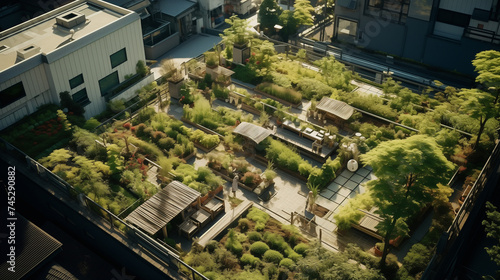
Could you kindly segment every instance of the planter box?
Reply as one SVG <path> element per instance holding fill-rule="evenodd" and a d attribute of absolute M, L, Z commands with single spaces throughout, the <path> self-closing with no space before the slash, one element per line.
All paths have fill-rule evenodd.
<path fill-rule="evenodd" d="M 276 168 L 292 176 L 305 182 L 309 179 L 301 175 L 297 172 L 292 171 L 286 168 L 276 165 Z M 265 157 L 261 156 L 262 155 L 255 154 L 255 159 L 256 159 L 266 164 L 267 166 L 268 161 Z"/>
<path fill-rule="evenodd" d="M 287 106 L 290 106 L 295 108 L 299 107 L 302 103 L 300 102 L 296 104 L 292 103 L 282 99 L 270 94 L 264 92 L 259 90 L 256 88 L 253 89 L 253 90 L 258 93 L 275 100 L 278 101 L 283 104 Z"/>
<path fill-rule="evenodd" d="M 215 81 L 219 74 L 219 66 L 214 66 L 216 67 L 211 68 L 207 66 L 206 69 L 206 74 L 212 75 L 211 76 L 212 80 Z"/>
<path fill-rule="evenodd" d="M 230 182 L 232 182 L 233 178 L 229 177 L 229 176 L 222 173 L 217 170 L 216 170 L 212 168 L 207 165 L 213 172 L 215 174 L 221 177 L 227 181 Z M 244 184 L 240 182 L 238 182 L 238 185 L 239 187 L 253 192 L 254 190 L 257 186 L 253 188 L 249 187 Z"/>
<path fill-rule="evenodd" d="M 241 103 L 241 109 L 250 113 L 260 116 L 261 113 L 262 112 L 253 107 L 244 103 Z"/>
<path fill-rule="evenodd" d="M 211 151 L 217 147 L 218 145 L 213 146 L 215 147 L 207 148 L 196 142 L 193 142 L 196 148 L 197 148 L 207 153 Z"/>
<path fill-rule="evenodd" d="M 182 121 L 189 124 L 194 126 L 199 129 L 205 132 L 206 133 L 219 136 L 220 139 L 223 140 L 224 136 L 219 134 L 216 132 L 210 129 L 196 123 L 192 122 L 189 120 L 183 117 L 182 116 L 181 121 Z"/>
<path fill-rule="evenodd" d="M 250 58 L 250 51 L 251 51 L 247 44 L 242 45 L 234 44 L 233 47 L 233 62 L 236 63 L 241 64 L 245 63 L 246 59 Z"/>
<path fill-rule="evenodd" d="M 184 80 L 184 78 L 181 79 L 177 81 L 169 80 L 168 79 L 169 92 L 170 96 L 174 98 L 179 99 L 180 97 L 180 90 L 183 84 Z"/>

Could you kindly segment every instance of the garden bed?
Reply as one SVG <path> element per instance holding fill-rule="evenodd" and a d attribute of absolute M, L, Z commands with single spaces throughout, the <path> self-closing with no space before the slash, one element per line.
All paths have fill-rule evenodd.
<path fill-rule="evenodd" d="M 302 99 L 300 93 L 297 92 L 295 93 L 299 94 L 292 99 L 296 99 L 295 102 L 290 101 L 283 99 L 282 95 L 283 96 L 291 95 L 293 93 L 288 93 L 288 91 L 291 91 L 296 92 L 290 89 L 288 89 L 271 84 L 260 84 L 254 88 L 254 91 L 257 92 L 262 95 L 270 98 L 280 102 L 281 103 L 287 106 L 290 106 L 295 108 L 299 107 L 302 103 Z M 268 88 L 269 88 L 269 93 L 264 90 Z M 280 93 L 275 93 L 278 92 Z M 274 93 L 276 94 L 271 94 Z"/>

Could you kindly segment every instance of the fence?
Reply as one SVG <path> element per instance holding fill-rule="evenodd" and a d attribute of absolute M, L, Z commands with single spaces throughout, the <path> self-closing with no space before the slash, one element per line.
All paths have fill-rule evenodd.
<path fill-rule="evenodd" d="M 447 232 L 442 235 L 436 247 L 436 251 L 421 279 L 444 279 L 446 274 L 450 274 L 453 270 L 460 251 L 468 234 L 472 231 L 471 225 L 482 206 L 489 197 L 491 193 L 494 189 L 495 185 L 490 183 L 487 190 L 485 188 L 488 183 L 488 179 L 497 168 L 499 164 L 500 146 L 500 141 L 495 147 L 466 198 L 460 208 Z M 452 275 L 446 275 L 449 277 Z"/>
<path fill-rule="evenodd" d="M 209 280 L 207 278 L 184 262 L 179 257 L 176 253 L 159 243 L 151 237 L 132 226 L 124 222 L 120 217 L 115 215 L 85 195 L 77 190 L 71 185 L 36 161 L 0 137 L 0 151 L 9 155 L 20 163 L 27 163 L 28 168 L 36 172 L 34 175 L 56 187 L 62 193 L 76 202 L 85 207 L 93 213 L 97 214 L 98 218 L 92 215 L 86 215 L 87 218 L 91 219 L 93 223 L 99 224 L 102 220 L 98 220 L 99 216 L 113 229 L 118 230 L 113 233 L 121 233 L 121 237 L 131 243 L 137 243 L 148 250 L 149 255 L 153 256 L 162 263 L 166 260 L 177 268 L 179 273 L 182 273 L 186 279 L 195 280 L 196 279 Z"/>

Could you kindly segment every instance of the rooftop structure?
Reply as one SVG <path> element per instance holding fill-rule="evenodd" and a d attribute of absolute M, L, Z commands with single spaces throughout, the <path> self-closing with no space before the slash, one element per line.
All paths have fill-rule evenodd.
<path fill-rule="evenodd" d="M 257 144 L 258 144 L 268 137 L 270 135 L 274 133 L 270 130 L 266 129 L 257 125 L 245 122 L 241 122 L 233 131 L 233 133 L 239 134 L 246 137 L 250 139 Z"/>
<path fill-rule="evenodd" d="M 352 115 L 354 112 L 354 108 L 344 102 L 333 99 L 327 97 L 323 97 L 318 103 L 316 106 L 317 109 L 325 112 L 335 116 L 344 120 L 348 120 Z"/>
<path fill-rule="evenodd" d="M 131 76 L 136 73 L 136 65 L 139 60 L 145 60 L 141 31 L 140 17 L 137 13 L 99 0 L 77 0 L 33 19 L 13 27 L 0 33 L 0 130 L 25 116 L 34 112 L 40 106 L 50 103 L 59 103 L 59 93 L 68 92 L 73 99 L 85 108 L 85 117 L 89 118 L 103 111 L 106 106 L 106 102 L 115 98 L 129 99 L 133 97 L 137 89 L 153 81 L 153 76 L 136 77 L 131 81 Z"/>
<path fill-rule="evenodd" d="M 193 189 L 177 181 L 173 181 L 131 213 L 125 220 L 135 225 L 151 235 L 156 234 L 160 229 L 165 228 L 168 222 L 169 222 L 201 197 L 201 194 Z"/>

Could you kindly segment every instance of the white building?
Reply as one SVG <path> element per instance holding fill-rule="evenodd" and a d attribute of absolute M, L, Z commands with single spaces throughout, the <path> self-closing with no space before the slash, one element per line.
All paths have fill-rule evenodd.
<path fill-rule="evenodd" d="M 0 33 L 0 129 L 7 127 L 23 117 L 36 111 L 39 106 L 49 103 L 59 103 L 59 92 L 68 91 L 75 101 L 85 106 L 85 117 L 88 118 L 101 112 L 105 109 L 107 101 L 117 98 L 131 99 L 136 90 L 153 81 L 153 76 L 129 78 L 136 73 L 136 65 L 139 60 L 145 61 L 140 19 L 138 13 L 98 0 L 78 0 L 37 17 Z"/>

